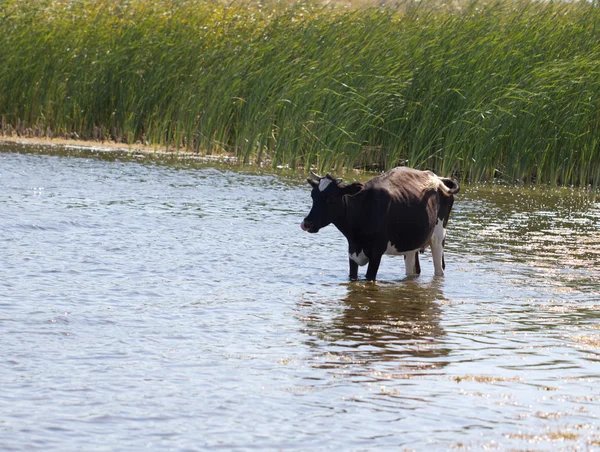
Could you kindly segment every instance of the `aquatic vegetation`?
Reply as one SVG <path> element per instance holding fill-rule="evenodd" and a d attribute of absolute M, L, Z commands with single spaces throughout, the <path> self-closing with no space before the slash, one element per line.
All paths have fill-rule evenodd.
<path fill-rule="evenodd" d="M 600 178 L 600 11 L 593 2 L 475 1 L 448 5 L 432 2 L 407 2 L 391 7 L 339 8 L 316 3 L 225 3 L 206 0 L 103 0 L 0 0 L 0 133 L 65 136 L 145 144 L 204 153 L 229 152 L 247 161 L 259 161 L 277 165 L 316 167 L 320 170 L 358 167 L 384 169 L 403 164 L 477 181 L 500 177 L 506 180 L 557 184 L 597 185 Z"/>

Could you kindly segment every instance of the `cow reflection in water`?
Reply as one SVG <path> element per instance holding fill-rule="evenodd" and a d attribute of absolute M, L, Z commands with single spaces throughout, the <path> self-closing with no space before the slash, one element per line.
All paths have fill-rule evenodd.
<path fill-rule="evenodd" d="M 399 284 L 347 284 L 347 295 L 342 300 L 344 304 L 341 314 L 330 319 L 319 316 L 310 316 L 307 322 L 310 332 L 324 340 L 327 344 L 319 343 L 317 347 L 326 349 L 319 352 L 325 356 L 319 361 L 325 366 L 356 365 L 372 364 L 379 362 L 386 362 L 386 371 L 411 373 L 443 367 L 447 360 L 443 359 L 450 351 L 442 339 L 446 335 L 440 324 L 441 310 L 440 305 L 444 300 L 440 281 L 425 282 L 412 279 L 408 279 Z M 312 309 L 319 308 L 313 304 Z"/>

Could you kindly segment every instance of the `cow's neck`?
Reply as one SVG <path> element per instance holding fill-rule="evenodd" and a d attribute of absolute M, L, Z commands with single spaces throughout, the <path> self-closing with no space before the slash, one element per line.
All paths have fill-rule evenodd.
<path fill-rule="evenodd" d="M 351 239 L 352 237 L 352 229 L 350 226 L 350 221 L 348 213 L 348 197 L 344 196 L 342 199 L 342 207 L 339 211 L 339 215 L 334 219 L 333 223 L 337 228 L 346 238 Z"/>

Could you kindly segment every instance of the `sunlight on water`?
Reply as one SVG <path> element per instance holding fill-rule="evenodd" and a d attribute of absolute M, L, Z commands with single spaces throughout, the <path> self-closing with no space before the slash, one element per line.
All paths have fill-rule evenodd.
<path fill-rule="evenodd" d="M 600 446 L 600 250 L 600 202 L 591 194 L 566 189 L 464 188 L 457 199 L 448 230 L 445 278 L 434 278 L 430 252 L 423 254 L 421 277 L 405 279 L 402 258 L 384 256 L 376 284 L 347 281 L 347 254 L 343 236 L 331 226 L 314 235 L 303 233 L 298 225 L 310 208 L 309 187 L 284 177 L 210 168 L 192 168 L 5 152 L 0 154 L 0 257 L 0 329 L 3 339 L 0 449 L 9 450 L 247 449 L 436 450 L 593 450 Z"/>

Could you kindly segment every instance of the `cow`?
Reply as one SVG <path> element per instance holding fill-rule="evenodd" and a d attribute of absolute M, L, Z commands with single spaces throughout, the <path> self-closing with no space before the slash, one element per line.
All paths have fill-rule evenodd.
<path fill-rule="evenodd" d="M 351 280 L 358 280 L 358 266 L 368 265 L 365 279 L 375 281 L 383 254 L 404 255 L 406 275 L 420 275 L 419 252 L 430 246 L 432 251 L 435 276 L 443 276 L 445 268 L 444 252 L 446 229 L 455 195 L 460 190 L 456 180 L 437 176 L 432 171 L 422 171 L 406 167 L 398 167 L 372 178 L 364 184 L 357 182 L 346 184 L 328 174 L 322 177 L 311 172 L 311 177 L 307 181 L 312 187 L 311 195 L 313 202 L 312 208 L 301 224 L 301 229 L 310 233 L 317 233 L 320 229 L 333 223 L 348 241 L 349 275 Z"/>

